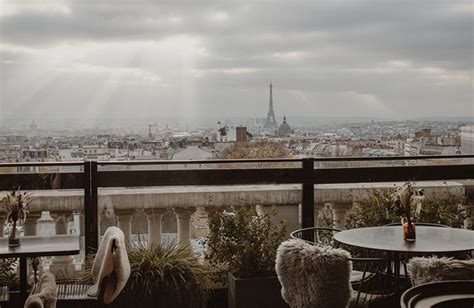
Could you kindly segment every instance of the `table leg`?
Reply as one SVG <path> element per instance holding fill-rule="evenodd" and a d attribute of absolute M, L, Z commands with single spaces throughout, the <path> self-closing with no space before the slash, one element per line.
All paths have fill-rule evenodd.
<path fill-rule="evenodd" d="M 27 295 L 27 261 L 26 257 L 20 257 L 20 299 L 23 307 L 23 303 L 26 301 Z"/>
<path fill-rule="evenodd" d="M 397 292 L 399 291 L 400 281 L 400 253 L 398 252 L 394 252 L 393 255 L 394 268 L 395 290 Z"/>

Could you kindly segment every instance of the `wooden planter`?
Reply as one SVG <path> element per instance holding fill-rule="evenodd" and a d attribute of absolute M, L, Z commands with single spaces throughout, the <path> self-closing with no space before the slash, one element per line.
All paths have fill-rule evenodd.
<path fill-rule="evenodd" d="M 276 276 L 271 277 L 253 278 L 243 278 L 243 279 L 234 277 L 231 273 L 228 273 L 228 308 L 236 308 L 243 307 L 247 308 L 268 307 L 277 308 L 282 307 L 289 307 L 284 301 L 281 295 L 281 286 Z"/>

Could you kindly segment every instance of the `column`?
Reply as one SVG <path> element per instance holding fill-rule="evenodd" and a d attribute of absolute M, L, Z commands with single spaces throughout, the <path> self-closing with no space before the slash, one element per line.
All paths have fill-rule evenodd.
<path fill-rule="evenodd" d="M 321 211 L 324 207 L 324 203 L 318 203 L 320 202 L 316 203 L 315 202 L 314 213 L 314 226 L 317 227 L 322 227 L 322 226 L 319 221 Z"/>
<path fill-rule="evenodd" d="M 4 235 L 4 224 L 6 217 L 6 213 L 2 212 L 0 212 L 0 237 L 3 237 Z"/>
<path fill-rule="evenodd" d="M 149 209 L 144 209 L 145 215 L 147 216 L 148 228 L 149 244 L 160 244 L 161 242 L 162 228 L 162 220 L 163 216 L 167 209 L 163 208 L 147 208 Z"/>
<path fill-rule="evenodd" d="M 132 231 L 132 218 L 135 212 L 135 209 L 115 209 L 115 214 L 117 218 L 117 225 L 123 232 L 127 241 L 131 241 Z"/>
<path fill-rule="evenodd" d="M 80 211 L 79 216 L 79 235 L 82 236 L 80 237 L 85 236 L 85 220 L 84 211 Z M 101 215 L 98 215 L 98 221 L 97 223 L 99 227 L 100 225 L 100 221 Z M 100 231 L 99 229 L 99 233 L 100 235 Z"/>
<path fill-rule="evenodd" d="M 345 223 L 347 211 L 352 208 L 352 202 L 333 202 L 332 205 L 334 224 L 335 229 L 345 229 Z"/>
<path fill-rule="evenodd" d="M 73 256 L 54 256 L 49 267 L 50 272 L 58 279 L 74 279 L 76 275 L 75 261 Z M 62 211 L 60 212 L 51 212 L 50 215 L 54 219 L 55 223 L 55 227 L 56 235 L 64 235 L 69 233 L 68 227 L 69 221 L 72 216 L 72 211 Z"/>
<path fill-rule="evenodd" d="M 177 219 L 178 245 L 183 246 L 191 244 L 191 234 L 190 229 L 191 215 L 195 212 L 195 208 L 189 208 L 175 207 L 174 210 Z"/>
<path fill-rule="evenodd" d="M 26 219 L 23 225 L 24 236 L 33 236 L 37 235 L 37 229 L 38 219 L 42 217 L 41 216 L 42 212 L 29 212 L 31 213 L 27 214 Z"/>
<path fill-rule="evenodd" d="M 474 203 L 472 204 L 467 204 L 462 206 L 471 214 L 464 220 L 464 228 L 467 229 L 474 229 Z"/>
<path fill-rule="evenodd" d="M 206 237 L 209 233 L 209 224 L 211 217 L 211 215 L 215 214 L 218 208 L 218 207 L 213 205 L 209 205 L 209 206 L 204 207 L 204 209 L 207 215 L 207 224 Z"/>

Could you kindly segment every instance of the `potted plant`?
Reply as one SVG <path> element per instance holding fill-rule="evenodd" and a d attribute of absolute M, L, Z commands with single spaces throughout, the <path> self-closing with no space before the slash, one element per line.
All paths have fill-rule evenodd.
<path fill-rule="evenodd" d="M 286 229 L 286 224 L 282 222 L 277 224 L 272 223 L 272 218 L 275 214 L 275 209 L 271 213 L 258 215 L 255 209 L 243 207 L 230 214 L 219 209 L 210 215 L 209 228 L 209 234 L 205 242 L 206 246 L 206 257 L 213 266 L 227 269 L 228 297 L 228 308 L 241 307 L 288 307 L 281 297 L 281 286 L 276 276 L 275 267 L 276 250 L 285 237 Z"/>
<path fill-rule="evenodd" d="M 402 186 L 398 187 L 392 195 L 392 200 L 393 200 L 396 212 L 401 216 L 401 220 L 404 237 L 404 241 L 412 242 L 416 240 L 416 229 L 414 221 L 415 216 L 419 216 L 421 209 L 422 201 L 424 198 L 422 190 L 418 190 L 414 189 L 414 182 L 405 182 Z"/>
<path fill-rule="evenodd" d="M 29 205 L 33 199 L 30 193 L 25 192 L 21 193 L 19 189 L 17 191 L 13 191 L 7 194 L 2 200 L 4 204 L 7 216 L 6 221 L 10 226 L 10 233 L 8 239 L 8 245 L 11 247 L 20 246 L 20 241 L 17 231 L 17 226 L 18 222 L 22 225 L 26 219 L 26 216 L 29 212 Z"/>
<path fill-rule="evenodd" d="M 133 245 L 127 249 L 131 270 L 131 274 L 123 291 L 112 304 L 113 307 L 138 307 L 153 307 L 204 307 L 209 296 L 210 272 L 207 266 L 201 262 L 191 248 L 184 246 L 179 246 L 174 243 L 167 243 L 148 246 L 142 245 Z M 92 283 L 91 272 L 93 256 L 88 256 L 83 273 L 83 282 Z"/>

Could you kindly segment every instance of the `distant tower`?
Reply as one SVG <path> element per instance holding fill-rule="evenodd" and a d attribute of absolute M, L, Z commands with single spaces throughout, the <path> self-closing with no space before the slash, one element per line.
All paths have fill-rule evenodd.
<path fill-rule="evenodd" d="M 278 125 L 276 121 L 275 116 L 273 105 L 272 90 L 272 85 L 270 82 L 270 92 L 269 109 L 266 120 L 264 126 L 264 128 L 269 129 L 277 129 L 278 127 Z"/>

